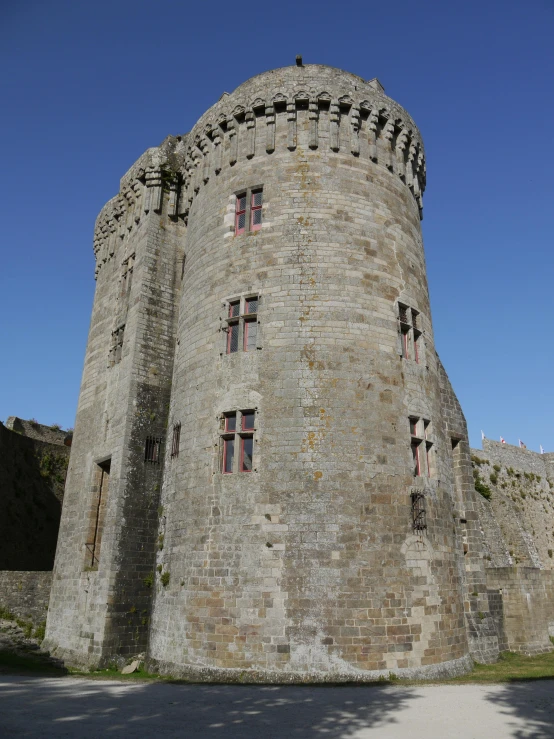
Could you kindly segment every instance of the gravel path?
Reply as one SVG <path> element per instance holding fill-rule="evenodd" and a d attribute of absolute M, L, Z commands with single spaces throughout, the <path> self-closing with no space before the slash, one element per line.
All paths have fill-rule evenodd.
<path fill-rule="evenodd" d="M 84 739 L 102 737 L 157 737 L 269 739 L 301 737 L 305 739 L 332 737 L 359 739 L 382 737 L 389 739 L 502 739 L 506 737 L 541 739 L 554 736 L 554 680 L 546 680 L 487 686 L 472 685 L 411 687 L 398 685 L 352 687 L 193 685 L 158 683 L 129 683 L 90 680 L 72 677 L 28 677 L 0 675 L 0 737 L 77 737 Z"/>

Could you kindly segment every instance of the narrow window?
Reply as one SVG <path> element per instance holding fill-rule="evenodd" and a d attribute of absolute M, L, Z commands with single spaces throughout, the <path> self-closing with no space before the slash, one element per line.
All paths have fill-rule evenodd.
<path fill-rule="evenodd" d="M 229 317 L 231 318 L 238 317 L 240 313 L 240 301 L 236 300 L 238 301 L 233 301 L 229 303 Z"/>
<path fill-rule="evenodd" d="M 145 453 L 144 458 L 145 462 L 156 464 L 160 464 L 161 454 L 161 449 L 162 439 L 158 437 L 147 436 L 145 443 Z"/>
<path fill-rule="evenodd" d="M 233 435 L 233 437 L 228 439 L 223 439 L 223 473 L 228 474 L 232 473 L 233 469 L 234 449 L 235 440 Z"/>
<path fill-rule="evenodd" d="M 243 472 L 251 472 L 252 470 L 253 441 L 253 436 L 241 436 L 241 461 L 240 470 Z"/>
<path fill-rule="evenodd" d="M 250 227 L 252 231 L 255 231 L 261 229 L 262 221 L 262 202 L 263 194 L 261 190 L 252 192 L 251 199 L 251 223 Z"/>
<path fill-rule="evenodd" d="M 425 497 L 423 493 L 419 492 L 413 492 L 411 496 L 412 526 L 414 532 L 427 530 L 426 514 Z"/>
<path fill-rule="evenodd" d="M 254 318 L 253 320 L 246 320 L 244 323 L 244 343 L 243 350 L 246 352 L 252 351 L 256 349 L 257 339 L 257 322 Z"/>
<path fill-rule="evenodd" d="M 171 456 L 173 458 L 179 455 L 180 436 L 181 428 L 181 423 L 177 423 L 179 424 L 174 424 L 173 429 L 172 445 Z"/>
<path fill-rule="evenodd" d="M 245 299 L 245 314 L 253 314 L 257 313 L 259 300 L 258 296 L 254 297 Z"/>
<path fill-rule="evenodd" d="M 235 229 L 235 235 L 241 234 L 245 232 L 246 222 L 246 193 L 236 196 L 236 202 Z"/>
<path fill-rule="evenodd" d="M 405 359 L 409 359 L 413 357 L 414 362 L 420 364 L 421 355 L 419 340 L 422 334 L 419 321 L 419 313 L 415 310 L 403 304 L 398 304 L 398 329 L 401 347 L 400 354 Z M 413 353 L 410 347 L 413 345 Z"/>
<path fill-rule="evenodd" d="M 111 458 L 96 466 L 94 483 L 93 488 L 93 498 L 89 529 L 89 533 L 85 544 L 86 556 L 85 563 L 87 567 L 94 568 L 98 567 L 101 543 L 103 531 L 109 484 L 109 479 L 111 463 Z"/>
<path fill-rule="evenodd" d="M 401 331 L 402 349 L 402 355 L 404 359 L 409 359 L 409 329 L 403 327 Z"/>
<path fill-rule="evenodd" d="M 227 354 L 238 352 L 239 326 L 238 322 L 229 324 L 228 330 L 227 347 Z"/>
<path fill-rule="evenodd" d="M 414 476 L 421 476 L 421 463 L 419 449 L 420 442 L 412 441 L 411 447 L 413 460 L 413 472 Z"/>

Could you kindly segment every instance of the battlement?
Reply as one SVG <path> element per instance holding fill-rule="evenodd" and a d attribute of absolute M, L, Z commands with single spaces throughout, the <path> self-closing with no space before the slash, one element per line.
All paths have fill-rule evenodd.
<path fill-rule="evenodd" d="M 383 87 L 376 79 L 368 81 L 344 71 L 320 65 L 308 65 L 299 67 L 287 67 L 260 74 L 243 83 L 231 94 L 225 93 L 198 121 L 189 134 L 167 137 L 160 146 L 148 149 L 121 179 L 120 192 L 105 205 L 96 221 L 94 241 L 96 272 L 114 255 L 117 244 L 140 223 L 142 215 L 151 211 L 161 214 L 165 206 L 169 218 L 183 218 L 186 222 L 193 201 L 200 189 L 225 169 L 234 167 L 237 162 L 270 155 L 277 151 L 300 151 L 307 154 L 321 149 L 371 162 L 387 169 L 405 183 L 411 192 L 422 218 L 422 198 L 426 182 L 426 169 L 423 142 L 414 121 L 402 107 L 384 93 Z M 164 204 L 164 190 L 168 195 Z"/>

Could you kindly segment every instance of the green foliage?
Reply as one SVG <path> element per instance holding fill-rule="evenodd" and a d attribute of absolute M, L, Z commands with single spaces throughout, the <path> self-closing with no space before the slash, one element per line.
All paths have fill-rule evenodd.
<path fill-rule="evenodd" d="M 33 635 L 35 639 L 39 641 L 43 641 L 45 637 L 45 633 L 46 621 L 42 621 L 36 628 Z"/>
<path fill-rule="evenodd" d="M 60 424 L 56 423 L 52 424 L 51 424 L 50 428 L 55 431 L 62 431 L 62 427 Z"/>
<path fill-rule="evenodd" d="M 16 618 L 14 614 L 4 607 L 0 605 L 0 619 L 2 619 L 14 621 Z"/>
<path fill-rule="evenodd" d="M 160 534 L 158 537 L 158 548 L 160 551 L 163 550 L 164 546 L 164 534 Z"/>
<path fill-rule="evenodd" d="M 169 571 L 167 571 L 162 574 L 160 579 L 163 586 L 166 587 L 169 583 L 170 579 L 170 575 Z"/>
<path fill-rule="evenodd" d="M 525 492 L 522 490 L 520 490 L 520 494 L 521 498 L 525 499 L 527 497 Z"/>
<path fill-rule="evenodd" d="M 507 474 L 510 476 L 514 476 L 515 472 L 513 468 L 512 467 L 508 467 L 507 470 Z"/>
<path fill-rule="evenodd" d="M 153 587 L 154 579 L 154 574 L 155 573 L 151 572 L 147 574 L 143 580 L 144 585 L 149 588 Z"/>
<path fill-rule="evenodd" d="M 494 471 L 498 473 L 501 471 L 501 466 L 496 464 L 493 466 Z"/>
<path fill-rule="evenodd" d="M 495 485 L 496 485 L 498 481 L 498 477 L 496 473 L 491 473 L 489 477 L 491 483 Z"/>
<path fill-rule="evenodd" d="M 480 466 L 488 463 L 488 460 L 482 459 L 478 457 L 475 455 L 471 455 L 471 460 L 475 466 Z"/>
<path fill-rule="evenodd" d="M 158 564 L 156 570 L 157 568 L 158 573 L 162 574 L 161 573 L 163 569 L 163 565 L 162 564 Z"/>
<path fill-rule="evenodd" d="M 548 554 L 551 559 L 553 556 L 553 551 L 552 549 L 548 549 Z"/>
<path fill-rule="evenodd" d="M 487 500 L 490 500 L 492 493 L 490 489 L 481 479 L 476 471 L 475 472 L 474 476 L 475 480 L 475 490 Z"/>

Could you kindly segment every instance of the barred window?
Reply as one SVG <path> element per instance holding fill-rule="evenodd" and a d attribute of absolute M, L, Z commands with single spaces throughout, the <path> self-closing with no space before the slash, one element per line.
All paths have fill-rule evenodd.
<path fill-rule="evenodd" d="M 144 458 L 145 462 L 156 464 L 159 464 L 161 459 L 161 452 L 162 438 L 150 436 L 147 436 L 145 443 L 145 451 Z"/>
<path fill-rule="evenodd" d="M 173 431 L 172 444 L 171 457 L 173 458 L 179 455 L 180 438 L 181 426 L 180 422 L 173 425 Z"/>
<path fill-rule="evenodd" d="M 244 410 L 225 413 L 222 418 L 221 432 L 221 473 L 226 474 L 232 474 L 238 472 L 252 472 L 256 410 Z"/>

